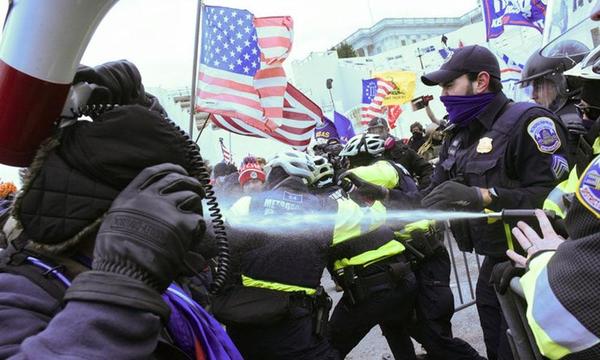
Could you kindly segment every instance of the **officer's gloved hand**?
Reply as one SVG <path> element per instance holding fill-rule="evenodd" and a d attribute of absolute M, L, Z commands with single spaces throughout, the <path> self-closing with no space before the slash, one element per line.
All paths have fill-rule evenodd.
<path fill-rule="evenodd" d="M 434 188 L 422 201 L 422 205 L 427 208 L 441 209 L 460 208 L 471 211 L 479 211 L 483 210 L 483 199 L 479 189 L 475 187 L 468 186 L 454 181 L 447 181 Z"/>
<path fill-rule="evenodd" d="M 525 275 L 526 269 L 520 267 L 516 267 L 511 261 L 507 261 L 498 264 L 494 266 L 490 280 L 490 284 L 494 285 L 497 292 L 502 295 L 505 294 L 510 284 L 510 281 L 515 277 L 519 277 Z"/>
<path fill-rule="evenodd" d="M 72 83 L 87 82 L 93 86 L 93 90 L 87 104 L 107 104 L 130 105 L 137 104 L 145 106 L 150 106 L 150 101 L 145 93 L 140 73 L 136 66 L 132 63 L 126 60 L 120 60 L 103 64 L 92 68 L 88 66 L 80 65 Z"/>
<path fill-rule="evenodd" d="M 353 186 L 354 186 L 352 190 L 347 192 L 353 200 L 358 200 L 362 201 L 367 200 L 373 201 L 377 200 L 381 201 L 385 199 L 388 195 L 389 191 L 385 187 L 373 184 L 365 181 L 350 171 L 345 171 L 347 172 L 342 173 L 339 178 L 346 181 L 350 181 Z"/>
<path fill-rule="evenodd" d="M 584 135 L 588 132 L 583 123 L 582 119 L 577 116 L 574 113 L 573 116 L 562 116 L 561 119 L 566 126 L 568 130 L 569 134 L 573 135 L 578 141 L 580 135 Z"/>
<path fill-rule="evenodd" d="M 113 202 L 101 226 L 96 239 L 93 256 L 92 271 L 85 272 L 77 277 L 68 291 L 65 299 L 104 302 L 153 312 L 164 319 L 168 318 L 168 309 L 160 296 L 181 271 L 186 254 L 201 237 L 205 229 L 205 225 L 203 221 L 201 201 L 204 195 L 202 186 L 196 179 L 189 177 L 181 166 L 170 164 L 162 164 L 144 169 L 120 194 Z"/>

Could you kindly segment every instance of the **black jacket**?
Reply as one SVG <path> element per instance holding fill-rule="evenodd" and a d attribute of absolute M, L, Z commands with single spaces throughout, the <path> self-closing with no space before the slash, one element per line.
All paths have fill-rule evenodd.
<path fill-rule="evenodd" d="M 417 152 L 404 144 L 398 139 L 396 139 L 394 148 L 385 151 L 384 156 L 388 159 L 400 164 L 408 170 L 413 178 L 415 179 L 420 189 L 426 188 L 431 182 L 430 178 L 433 172 L 433 166 L 422 157 L 416 153 Z"/>

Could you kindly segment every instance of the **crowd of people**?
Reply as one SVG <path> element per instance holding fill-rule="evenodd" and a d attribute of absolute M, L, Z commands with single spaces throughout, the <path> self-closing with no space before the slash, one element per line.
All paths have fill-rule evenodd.
<path fill-rule="evenodd" d="M 376 325 L 381 328 L 395 359 L 417 359 L 413 340 L 423 345 L 427 359 L 481 359 L 485 358 L 452 331 L 454 300 L 450 286 L 450 259 L 441 235 L 447 225 L 426 218 L 405 222 L 393 214 L 421 209 L 477 213 L 507 209 L 552 209 L 558 216 L 552 223 L 543 211 L 536 211 L 536 222 L 525 218 L 508 231 L 502 222 L 489 223 L 483 216 L 450 220 L 449 226 L 461 250 L 484 255 L 476 287 L 476 304 L 488 359 L 513 359 L 503 312 L 496 293 L 505 293 L 513 276 L 520 276 L 528 308 L 526 318 L 541 354 L 551 359 L 595 359 L 600 357 L 600 309 L 597 303 L 600 217 L 600 145 L 600 73 L 597 61 L 600 48 L 582 51 L 578 44 L 559 43 L 551 61 L 532 57 L 524 70 L 523 86 L 532 86 L 534 103 L 512 102 L 503 92 L 498 60 L 487 48 L 476 45 L 461 47 L 437 70 L 420 78 L 427 86 L 440 86 L 447 117 L 427 138 L 421 124 L 411 126 L 412 138 L 406 143 L 391 135 L 385 118 L 372 118 L 367 129 L 344 144 L 336 140 L 317 144 L 307 152 L 285 150 L 265 160 L 257 154 L 245 156 L 239 167 L 223 162 L 216 164 L 209 175 L 196 144 L 170 120 L 157 99 L 145 91 L 137 67 L 125 60 L 79 69 L 75 80 L 95 84 L 90 104 L 114 104 L 89 114 L 91 121 L 76 121 L 60 127 L 42 144 L 23 178 L 23 187 L 10 202 L 10 217 L 4 225 L 5 242 L 0 257 L 0 358 L 126 359 L 343 359 Z M 344 293 L 335 307 L 321 283 L 326 270 Z M 435 149 L 437 161 L 431 163 L 421 156 Z"/>

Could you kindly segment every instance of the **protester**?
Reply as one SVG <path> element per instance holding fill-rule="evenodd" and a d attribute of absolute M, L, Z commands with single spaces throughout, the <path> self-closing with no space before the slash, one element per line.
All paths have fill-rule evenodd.
<path fill-rule="evenodd" d="M 410 125 L 410 131 L 412 135 L 409 140 L 408 145 L 410 148 L 416 152 L 418 152 L 421 147 L 425 142 L 425 138 L 424 136 L 425 130 L 422 124 L 418 122 L 416 122 Z"/>
<path fill-rule="evenodd" d="M 263 169 L 260 165 L 255 157 L 249 156 L 244 159 L 241 167 L 239 171 L 239 175 L 238 180 L 244 194 L 247 195 L 261 191 L 264 185 L 266 175 Z"/>
<path fill-rule="evenodd" d="M 90 98 L 102 104 L 118 104 L 115 108 L 104 105 L 105 111 L 91 113 L 92 121 L 77 121 L 63 128 L 41 146 L 28 171 L 21 191 L 15 201 L 13 214 L 23 232 L 0 254 L 0 304 L 3 310 L 0 316 L 0 358 L 173 358 L 242 359 L 240 355 L 218 323 L 191 298 L 185 285 L 190 270 L 202 265 L 185 261 L 200 258 L 194 251 L 202 241 L 204 230 L 201 201 L 204 196 L 203 185 L 191 175 L 200 171 L 196 150 L 189 147 L 190 141 L 167 119 L 161 105 L 143 89 L 139 72 L 133 64 L 123 60 L 94 68 L 82 67 L 74 80 L 92 82 L 97 90 Z"/>
<path fill-rule="evenodd" d="M 536 208 L 542 205 L 543 200 L 554 186 L 565 178 L 567 174 L 552 166 L 556 158 L 566 161 L 566 140 L 562 127 L 556 125 L 558 120 L 555 115 L 548 110 L 529 103 L 513 103 L 502 92 L 500 68 L 495 55 L 482 46 L 472 45 L 455 50 L 453 56 L 437 71 L 423 76 L 422 80 L 427 86 L 440 85 L 442 89 L 442 100 L 449 114 L 449 126 L 446 131 L 447 135 L 440 153 L 439 165 L 435 168 L 430 188 L 424 192 L 423 207 L 479 212 L 486 208 L 497 211 L 506 208 Z M 511 359 L 512 355 L 506 336 L 506 325 L 493 287 L 489 283 L 493 265 L 506 260 L 507 241 L 502 224 L 489 224 L 484 220 L 451 221 L 451 229 L 462 251 L 474 251 L 485 256 L 479 275 L 476 292 L 476 301 L 489 359 Z"/>

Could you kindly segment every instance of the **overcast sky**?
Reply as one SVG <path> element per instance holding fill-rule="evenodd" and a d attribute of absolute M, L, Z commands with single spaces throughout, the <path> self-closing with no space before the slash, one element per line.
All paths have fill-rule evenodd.
<path fill-rule="evenodd" d="M 128 58 L 140 67 L 145 83 L 150 86 L 176 87 L 188 85 L 191 81 L 195 18 L 197 1 L 192 0 L 120 0 L 108 14 L 98 29 L 88 48 L 83 60 L 90 65 L 119 58 Z M 219 1 L 207 1 L 206 5 L 216 5 L 247 9 L 257 16 L 291 15 L 294 21 L 294 36 L 293 49 L 288 60 L 301 59 L 313 51 L 323 51 L 335 45 L 361 27 L 369 27 L 373 24 L 370 13 L 374 22 L 386 17 L 416 17 L 459 16 L 476 7 L 478 0 L 421 0 L 417 1 L 399 0 L 244 0 L 223 0 Z"/>
<path fill-rule="evenodd" d="M 139 67 L 146 85 L 150 87 L 161 86 L 168 89 L 191 85 L 191 80 L 195 22 L 197 1 L 193 0 L 119 0 L 102 21 L 84 55 L 82 63 L 92 65 L 123 58 L 131 60 Z M 268 16 L 291 15 L 294 21 L 294 36 L 293 49 L 288 61 L 305 58 L 311 51 L 324 51 L 335 45 L 358 29 L 368 27 L 385 17 L 427 17 L 460 16 L 477 6 L 478 0 L 410 0 L 236 0 L 207 1 L 206 5 L 218 5 L 246 9 L 258 16 Z M 17 181 L 16 170 L 0 165 L 0 179 Z M 0 2 L 0 13 L 6 13 L 7 0 Z"/>

